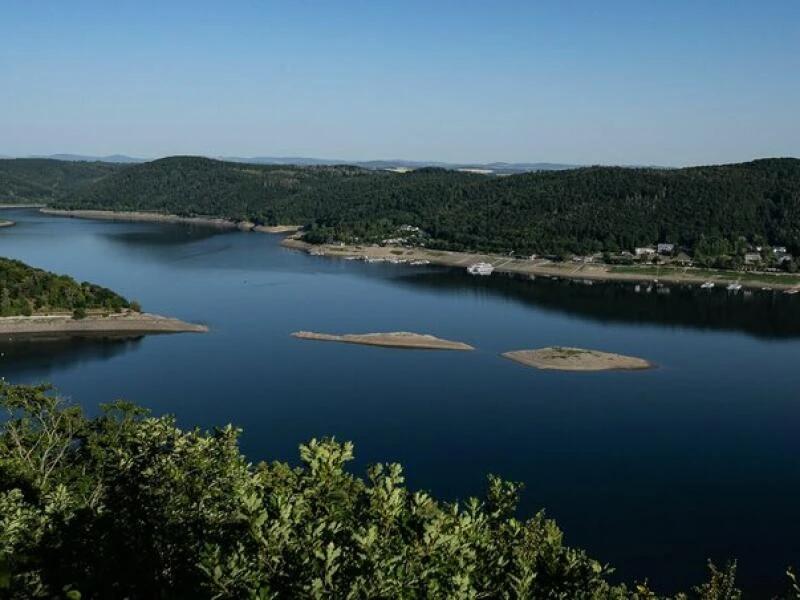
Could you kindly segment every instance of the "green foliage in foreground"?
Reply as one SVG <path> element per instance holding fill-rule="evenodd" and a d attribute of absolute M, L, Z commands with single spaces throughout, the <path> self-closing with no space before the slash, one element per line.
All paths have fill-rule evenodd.
<path fill-rule="evenodd" d="M 630 589 L 608 583 L 609 568 L 566 546 L 555 523 L 538 514 L 525 522 L 513 517 L 520 486 L 490 477 L 487 497 L 456 505 L 441 503 L 425 493 L 406 490 L 400 465 L 374 465 L 364 481 L 343 469 L 353 455 L 352 444 L 313 440 L 299 448 L 303 466 L 294 469 L 283 463 L 250 465 L 237 446 L 239 431 L 229 426 L 209 432 L 180 430 L 172 417 L 152 417 L 131 404 L 119 402 L 106 406 L 96 419 L 48 394 L 48 387 L 14 386 L 0 382 L 0 403 L 9 412 L 0 432 L 0 594 L 10 598 L 336 598 L 419 598 L 656 599 L 645 585 Z M 711 580 L 683 598 L 737 600 L 734 564 L 723 571 L 712 568 Z"/>
<path fill-rule="evenodd" d="M 59 275 L 30 266 L 20 261 L 0 257 L 0 316 L 30 315 L 36 312 L 53 312 L 72 311 L 76 318 L 86 316 L 86 310 L 96 310 L 119 311 L 127 308 L 139 311 L 138 304 L 130 301 L 108 289 L 88 282 L 79 283 L 69 276 Z"/>

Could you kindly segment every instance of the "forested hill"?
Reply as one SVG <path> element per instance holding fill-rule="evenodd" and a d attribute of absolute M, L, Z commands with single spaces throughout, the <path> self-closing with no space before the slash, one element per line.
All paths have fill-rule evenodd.
<path fill-rule="evenodd" d="M 73 162 L 50 159 L 2 159 L 0 163 L 0 203 L 20 203 L 25 202 L 48 203 L 91 186 L 119 169 L 120 165 L 98 162 Z"/>
<path fill-rule="evenodd" d="M 139 309 L 137 305 L 108 289 L 88 282 L 79 283 L 70 277 L 56 274 L 29 266 L 22 262 L 0 257 L 0 317 L 30 315 L 36 312 L 51 312 L 76 311 L 79 315 L 88 310 L 98 309 L 112 311 L 128 308 Z"/>
<path fill-rule="evenodd" d="M 462 250 L 478 249 L 502 252 L 543 253 L 614 251 L 667 241 L 691 250 L 701 245 L 708 254 L 724 254 L 745 243 L 783 245 L 800 253 L 800 159 L 765 159 L 743 164 L 673 169 L 594 167 L 496 177 L 432 168 L 400 173 L 341 166 L 312 167 L 251 165 L 191 157 L 175 157 L 124 167 L 88 187 L 60 197 L 52 204 L 63 208 L 96 208 L 124 210 L 155 210 L 189 215 L 202 214 L 274 224 L 300 224 L 308 226 L 313 240 L 358 238 L 365 243 L 395 236 L 398 225 L 415 225 L 426 232 L 428 246 Z"/>

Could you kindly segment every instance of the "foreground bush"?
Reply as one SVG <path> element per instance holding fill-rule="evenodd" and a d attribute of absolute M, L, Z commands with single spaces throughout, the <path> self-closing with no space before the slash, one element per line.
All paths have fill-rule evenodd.
<path fill-rule="evenodd" d="M 14 386 L 1 382 L 0 403 L 10 414 L 0 430 L 0 596 L 12 598 L 328 598 L 657 599 L 644 585 L 632 589 L 608 583 L 609 568 L 564 545 L 558 527 L 540 513 L 525 522 L 513 518 L 520 486 L 490 477 L 485 500 L 472 499 L 461 505 L 440 503 L 425 493 L 406 490 L 400 465 L 373 465 L 363 481 L 343 469 L 353 455 L 352 444 L 313 440 L 299 448 L 303 466 L 294 468 L 282 463 L 251 465 L 238 449 L 239 431 L 229 426 L 209 432 L 180 430 L 172 417 L 150 417 L 141 409 L 122 401 L 105 406 L 100 417 L 88 419 L 80 410 L 48 394 L 48 387 Z M 688 597 L 710 600 L 734 600 L 741 597 L 733 584 L 734 564 L 721 572 L 712 567 L 711 580 Z"/>

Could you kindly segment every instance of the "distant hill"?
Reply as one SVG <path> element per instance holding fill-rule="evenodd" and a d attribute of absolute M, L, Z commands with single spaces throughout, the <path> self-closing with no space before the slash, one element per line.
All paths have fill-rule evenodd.
<path fill-rule="evenodd" d="M 273 224 L 299 224 L 307 226 L 310 241 L 340 239 L 373 242 L 396 236 L 399 225 L 409 224 L 426 231 L 425 245 L 445 249 L 551 254 L 628 250 L 657 242 L 672 242 L 683 248 L 714 256 L 739 254 L 748 244 L 780 244 L 800 253 L 800 159 L 765 159 L 742 164 L 674 169 L 599 167 L 529 172 L 500 177 L 429 167 L 402 173 L 351 166 L 312 166 L 247 164 L 196 157 L 173 157 L 141 164 L 125 166 L 89 185 L 58 197 L 53 205 L 69 208 L 164 211 L 187 215 L 201 214 Z"/>
<path fill-rule="evenodd" d="M 336 159 L 325 159 L 305 157 L 221 157 L 221 160 L 258 164 L 299 165 L 337 165 L 346 164 L 369 169 L 398 170 L 412 170 L 429 167 L 433 167 L 457 170 L 470 170 L 483 171 L 494 174 L 507 174 L 530 171 L 551 170 L 562 170 L 579 167 L 575 165 L 550 163 L 507 163 L 503 162 L 485 163 L 455 163 L 431 161 L 415 161 L 399 159 L 381 160 L 351 161 Z"/>
<path fill-rule="evenodd" d="M 120 164 L 89 162 L 69 162 L 51 159 L 24 158 L 20 159 L 0 159 L 0 203 L 27 202 L 50 202 L 67 195 L 73 194 L 98 182 L 121 168 Z"/>
<path fill-rule="evenodd" d="M 91 162 L 124 163 L 137 163 L 146 162 L 147 159 L 137 158 L 119 154 L 103 156 L 94 156 L 70 154 L 53 154 L 51 155 L 33 155 L 24 158 L 40 158 L 64 161 Z"/>
<path fill-rule="evenodd" d="M 504 162 L 482 163 L 453 163 L 437 161 L 415 161 L 399 159 L 355 161 L 309 157 L 279 157 L 259 156 L 255 157 L 224 156 L 212 158 L 225 161 L 252 164 L 312 166 L 350 165 L 370 169 L 401 170 L 410 170 L 429 167 L 434 167 L 457 170 L 478 170 L 496 174 L 508 174 L 520 172 L 577 168 L 578 165 L 551 163 L 508 163 Z M 23 157 L 78 162 L 101 162 L 131 164 L 147 162 L 150 160 L 120 154 L 101 156 L 70 154 L 53 154 L 51 155 L 36 155 Z M 0 159 L 10 157 L 0 156 Z"/>

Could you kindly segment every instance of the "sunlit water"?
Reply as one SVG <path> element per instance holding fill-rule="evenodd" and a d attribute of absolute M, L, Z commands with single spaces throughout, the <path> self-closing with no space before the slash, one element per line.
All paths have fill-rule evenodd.
<path fill-rule="evenodd" d="M 376 461 L 398 461 L 406 467 L 407 483 L 451 500 L 482 493 L 488 472 L 526 483 L 521 513 L 526 516 L 543 507 L 566 531 L 566 541 L 615 566 L 626 581 L 648 577 L 658 590 L 669 591 L 702 580 L 707 559 L 739 558 L 742 584 L 760 595 L 782 589 L 786 565 L 800 565 L 800 394 L 800 297 L 761 292 L 748 295 L 684 288 L 635 293 L 632 285 L 586 285 L 555 281 L 474 278 L 461 271 L 316 258 L 280 248 L 279 237 L 166 225 L 106 223 L 44 217 L 32 211 L 4 211 L 18 226 L 0 230 L 0 254 L 104 285 L 141 302 L 144 309 L 210 325 L 211 333 L 156 336 L 120 343 L 3 344 L 0 374 L 15 382 L 49 381 L 93 412 L 100 402 L 123 397 L 162 413 L 175 413 L 183 426 L 234 423 L 244 428 L 243 449 L 253 459 L 297 460 L 297 444 L 312 437 L 329 436 L 356 442 L 355 472 Z M 659 364 L 653 371 L 588 374 L 536 371 L 500 358 L 501 351 L 568 344 L 640 356 Z M 475 353 L 409 351 L 295 340 L 288 334 L 300 329 L 336 333 L 409 330 L 471 343 Z"/>

